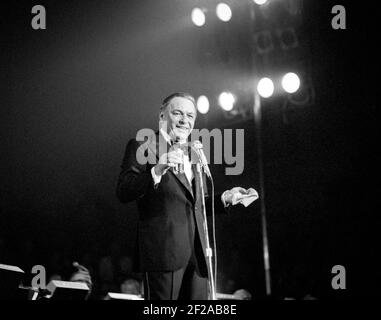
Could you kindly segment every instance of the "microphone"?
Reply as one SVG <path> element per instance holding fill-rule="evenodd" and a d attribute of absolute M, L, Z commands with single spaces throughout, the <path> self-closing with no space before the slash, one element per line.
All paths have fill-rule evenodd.
<path fill-rule="evenodd" d="M 176 167 L 174 167 L 174 173 L 176 174 L 180 173 L 180 174 L 184 173 L 184 152 L 183 148 L 186 147 L 186 143 L 180 141 L 180 137 L 176 137 L 174 140 L 173 144 L 174 150 L 180 151 L 180 153 L 182 157 L 182 163 L 176 165 Z"/>
<path fill-rule="evenodd" d="M 200 162 L 203 167 L 206 174 L 209 178 L 211 178 L 211 174 L 209 169 L 207 160 L 203 151 L 203 147 L 202 143 L 198 140 L 197 140 L 192 143 L 192 147 L 196 152 L 199 158 Z"/>

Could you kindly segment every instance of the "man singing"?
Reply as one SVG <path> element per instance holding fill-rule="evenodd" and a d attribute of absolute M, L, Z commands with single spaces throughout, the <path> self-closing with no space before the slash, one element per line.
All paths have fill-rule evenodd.
<path fill-rule="evenodd" d="M 187 142 L 189 136 L 193 129 L 197 114 L 196 104 L 194 98 L 190 94 L 178 92 L 171 95 L 164 99 L 160 110 L 159 131 L 147 141 L 130 140 L 127 145 L 122 164 L 117 186 L 117 196 L 121 202 L 137 201 L 139 216 L 135 262 L 136 270 L 144 273 L 144 292 L 146 300 L 206 300 L 208 296 L 208 275 L 205 254 L 206 245 L 203 224 L 203 212 L 200 179 L 196 164 L 191 161 L 192 148 L 187 148 L 188 152 L 179 151 L 175 146 Z M 237 199 L 247 194 L 257 194 L 253 188 L 247 189 L 236 187 L 216 197 L 216 211 L 226 211 L 229 206 L 233 204 L 233 198 Z M 152 154 L 157 161 L 153 164 L 140 161 L 144 149 L 140 148 L 144 143 L 146 152 Z M 210 197 L 206 196 L 206 203 L 210 202 Z M 204 174 L 204 187 L 206 179 Z"/>

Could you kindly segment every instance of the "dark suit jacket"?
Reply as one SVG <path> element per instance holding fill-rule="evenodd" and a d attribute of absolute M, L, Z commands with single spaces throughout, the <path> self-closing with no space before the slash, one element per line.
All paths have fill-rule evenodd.
<path fill-rule="evenodd" d="M 173 271 L 186 266 L 191 256 L 196 228 L 199 236 L 203 251 L 205 253 L 205 236 L 203 224 L 201 191 L 200 189 L 199 176 L 193 163 L 192 167 L 194 178 L 192 188 L 184 174 L 176 174 L 170 169 L 163 175 L 159 184 L 154 186 L 151 169 L 157 162 L 160 156 L 169 146 L 161 134 L 157 133 L 144 142 L 133 139 L 128 142 L 122 164 L 117 186 L 117 196 L 121 202 L 137 201 L 139 216 L 137 238 L 136 258 L 138 271 Z M 141 164 L 136 159 L 144 154 L 152 163 Z M 224 211 L 220 197 L 216 197 L 216 210 Z M 204 176 L 204 186 L 207 178 Z"/>

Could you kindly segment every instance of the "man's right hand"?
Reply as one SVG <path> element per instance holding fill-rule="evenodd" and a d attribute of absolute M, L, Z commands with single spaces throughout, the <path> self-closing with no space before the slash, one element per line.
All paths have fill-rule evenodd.
<path fill-rule="evenodd" d="M 170 167 L 174 167 L 179 164 L 183 163 L 183 158 L 177 150 L 171 150 L 167 153 L 165 153 L 160 157 L 159 162 L 154 168 L 155 173 L 157 176 L 161 176 L 165 174 L 168 170 Z"/>

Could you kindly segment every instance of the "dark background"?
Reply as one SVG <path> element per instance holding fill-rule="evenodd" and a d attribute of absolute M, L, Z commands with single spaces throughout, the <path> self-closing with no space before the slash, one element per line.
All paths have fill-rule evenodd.
<path fill-rule="evenodd" d="M 235 185 L 259 188 L 251 89 L 253 71 L 266 68 L 258 63 L 250 41 L 251 23 L 248 14 L 250 1 L 234 4 L 232 23 L 221 26 L 216 20 L 201 28 L 194 27 L 189 18 L 196 1 L 119 1 L 18 1 L 3 10 L 1 53 L 2 57 L 1 145 L 0 263 L 14 264 L 29 272 L 34 264 L 45 265 L 49 275 L 57 273 L 68 277 L 71 262 L 75 260 L 89 267 L 99 290 L 116 290 L 124 276 L 120 261 L 133 254 L 137 217 L 135 204 L 120 205 L 115 195 L 116 182 L 126 142 L 142 127 L 157 129 L 158 110 L 161 100 L 171 92 L 188 90 L 195 96 L 205 94 L 212 98 L 210 114 L 197 116 L 196 128 L 245 128 L 245 171 L 240 176 L 224 176 L 224 166 L 213 166 L 216 191 L 220 192 Z M 279 95 L 263 102 L 263 131 L 267 220 L 273 293 L 275 297 L 302 297 L 309 294 L 319 298 L 343 298 L 376 295 L 379 273 L 376 244 L 378 213 L 375 205 L 380 188 L 378 182 L 378 151 L 377 85 L 376 20 L 370 17 L 373 8 L 344 4 L 347 11 L 347 30 L 332 30 L 331 25 L 333 1 L 304 1 L 302 15 L 297 27 L 302 55 L 288 61 L 310 76 L 315 95 L 313 101 L 302 107 L 279 108 L 286 99 Z M 219 267 L 219 291 L 229 293 L 241 288 L 249 289 L 254 299 L 265 296 L 259 201 L 247 208 L 237 206 L 229 216 L 217 216 L 217 232 Z M 246 116 L 233 116 L 224 113 L 215 102 L 218 93 L 229 88 L 239 93 L 237 107 Z M 331 268 L 339 263 L 347 270 L 347 290 L 334 291 L 331 287 Z M 47 9 L 47 29 L 36 31 L 31 28 L 31 8 L 38 3 Z M 112 262 L 113 275 L 106 287 L 101 287 L 100 264 L 105 258 Z M 270 61 L 268 65 L 274 70 L 278 67 Z"/>

